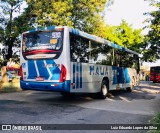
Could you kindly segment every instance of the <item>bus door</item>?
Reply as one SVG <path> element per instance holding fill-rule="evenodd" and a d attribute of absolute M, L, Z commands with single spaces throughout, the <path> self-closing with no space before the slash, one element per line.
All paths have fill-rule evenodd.
<path fill-rule="evenodd" d="M 124 69 L 123 67 L 117 67 L 117 82 L 120 88 L 121 87 L 122 87 L 125 82 Z"/>
<path fill-rule="evenodd" d="M 131 79 L 128 68 L 124 67 L 126 68 L 123 68 L 124 78 L 124 86 L 128 84 L 130 84 L 131 80 Z"/>
<path fill-rule="evenodd" d="M 117 86 L 121 88 L 125 82 L 124 69 L 125 68 L 121 67 L 114 66 L 112 67 L 113 73 L 113 85 L 117 84 Z"/>

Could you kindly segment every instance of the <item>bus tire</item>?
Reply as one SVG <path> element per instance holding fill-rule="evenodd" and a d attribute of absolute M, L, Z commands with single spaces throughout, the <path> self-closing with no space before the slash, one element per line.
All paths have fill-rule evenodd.
<path fill-rule="evenodd" d="M 128 87 L 126 88 L 127 92 L 132 92 L 134 87 L 135 81 L 134 76 L 131 81 L 130 87 Z"/>
<path fill-rule="evenodd" d="M 126 88 L 127 92 L 132 92 L 133 90 L 133 88 L 132 87 L 128 87 Z"/>
<path fill-rule="evenodd" d="M 103 80 L 101 86 L 101 90 L 99 94 L 99 98 L 101 99 L 105 99 L 107 97 L 109 88 L 108 87 L 108 82 L 105 80 Z"/>

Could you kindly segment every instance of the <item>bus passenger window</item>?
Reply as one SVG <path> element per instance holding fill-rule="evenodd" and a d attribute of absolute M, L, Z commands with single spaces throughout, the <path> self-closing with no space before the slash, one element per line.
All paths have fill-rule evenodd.
<path fill-rule="evenodd" d="M 77 35 L 75 35 L 71 33 L 70 34 L 70 53 L 71 61 L 74 62 L 79 62 L 88 63 L 89 61 L 89 52 L 87 52 L 89 48 L 89 40 L 85 38 L 81 37 Z"/>

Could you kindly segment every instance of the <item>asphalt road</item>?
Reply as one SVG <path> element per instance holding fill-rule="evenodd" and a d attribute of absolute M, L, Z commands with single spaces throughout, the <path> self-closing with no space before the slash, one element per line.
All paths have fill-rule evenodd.
<path fill-rule="evenodd" d="M 160 83 L 156 83 L 142 81 L 139 87 L 135 88 L 135 90 L 131 93 L 124 91 L 114 91 L 110 92 L 109 96 L 104 100 L 93 99 L 89 97 L 79 97 L 75 99 L 66 99 L 62 97 L 59 93 L 50 92 L 30 91 L 25 91 L 13 93 L 6 93 L 0 94 L 0 124 L 147 124 L 151 118 L 155 115 L 156 112 L 160 111 Z M 148 131 L 144 130 L 139 130 L 141 131 L 133 130 L 84 130 L 83 129 L 83 133 L 97 132 L 108 133 L 108 132 L 113 133 L 144 133 Z M 73 133 L 71 132 L 81 133 L 82 130 L 47 130 L 45 131 L 40 131 L 45 133 L 52 132 L 60 132 Z M 10 132 L 18 132 L 16 131 L 7 131 Z M 29 131 L 32 132 L 40 132 L 38 131 Z M 22 132 L 28 132 L 27 130 Z"/>

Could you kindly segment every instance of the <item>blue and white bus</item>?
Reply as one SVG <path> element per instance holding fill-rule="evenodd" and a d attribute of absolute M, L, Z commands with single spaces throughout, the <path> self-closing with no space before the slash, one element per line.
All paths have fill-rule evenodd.
<path fill-rule="evenodd" d="M 128 49 L 120 46 L 102 38 L 80 31 L 76 29 L 65 26 L 50 26 L 50 27 L 34 29 L 23 33 L 22 38 L 20 58 L 21 66 L 20 70 L 21 76 L 20 85 L 23 90 L 31 90 L 50 91 L 61 92 L 64 96 L 65 94 L 86 93 L 95 93 L 99 97 L 105 99 L 109 91 L 112 90 L 127 89 L 128 91 L 132 91 L 133 87 L 139 84 L 139 60 L 138 53 Z"/>

